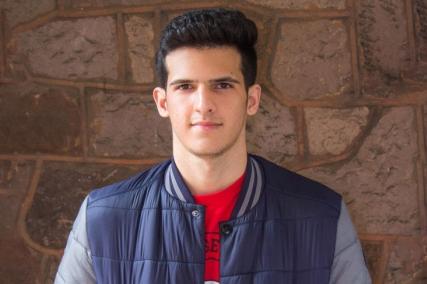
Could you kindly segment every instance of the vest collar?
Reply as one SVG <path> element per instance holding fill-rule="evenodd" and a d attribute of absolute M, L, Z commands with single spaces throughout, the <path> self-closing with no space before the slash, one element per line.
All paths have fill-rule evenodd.
<path fill-rule="evenodd" d="M 239 196 L 232 214 L 232 218 L 240 217 L 256 205 L 260 198 L 262 190 L 264 187 L 264 179 L 260 164 L 255 158 L 248 156 L 248 162 L 246 168 L 246 174 L 242 189 Z M 165 189 L 168 193 L 184 202 L 195 203 L 193 196 L 185 184 L 181 175 L 173 159 L 171 163 L 166 169 L 164 180 Z"/>

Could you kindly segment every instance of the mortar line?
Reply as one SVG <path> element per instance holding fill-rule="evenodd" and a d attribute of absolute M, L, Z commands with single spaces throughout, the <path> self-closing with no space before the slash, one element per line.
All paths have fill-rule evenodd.
<path fill-rule="evenodd" d="M 425 112 L 424 106 L 420 105 L 416 108 L 417 125 L 418 131 L 418 143 L 420 152 L 421 162 L 425 164 L 426 162 L 426 146 L 425 135 L 424 114 L 424 110 Z"/>
<path fill-rule="evenodd" d="M 60 10 L 61 11 L 65 10 L 65 1 L 63 0 L 57 0 L 56 2 L 56 6 L 57 10 Z"/>
<path fill-rule="evenodd" d="M 350 48 L 351 54 L 351 62 L 352 70 L 353 84 L 355 97 L 360 97 L 361 95 L 360 69 L 359 60 L 359 52 L 357 40 L 357 14 L 356 5 L 353 0 L 349 0 L 351 16 L 348 20 L 347 25 L 347 29 L 349 33 Z"/>
<path fill-rule="evenodd" d="M 416 119 L 417 135 L 419 155 L 418 155 L 416 163 L 417 168 L 418 190 L 418 202 L 420 222 L 420 226 L 423 234 L 427 234 L 427 202 L 426 195 L 427 197 L 426 189 L 424 168 L 426 167 L 426 151 L 425 136 L 424 113 L 424 106 L 416 106 Z"/>
<path fill-rule="evenodd" d="M 308 10 L 304 9 L 298 10 L 288 9 L 284 9 L 278 12 L 280 17 L 291 19 L 307 19 L 311 20 L 316 19 L 325 19 L 346 18 L 351 17 L 351 13 L 345 9 L 316 9 Z"/>
<path fill-rule="evenodd" d="M 126 73 L 127 67 L 125 55 L 126 57 L 125 29 L 124 24 L 123 13 L 120 12 L 116 14 L 116 26 L 117 40 L 118 60 L 117 64 L 118 68 L 118 77 L 119 81 L 124 82 L 125 82 L 126 78 Z"/>
<path fill-rule="evenodd" d="M 50 12 L 34 19 L 35 20 L 20 24 L 13 28 L 13 32 L 21 32 L 32 29 L 50 21 L 54 18 L 58 17 L 65 18 L 72 18 L 104 16 L 109 16 L 120 13 L 125 14 L 137 14 L 150 12 L 154 12 L 158 8 L 157 4 L 151 4 L 140 6 L 134 6 L 130 7 L 126 6 L 88 8 L 80 9 L 75 8 L 71 9 L 65 9 L 63 3 L 57 3 L 58 9 Z M 332 18 L 346 18 L 350 16 L 347 10 L 341 9 L 313 9 L 307 10 L 279 9 L 279 15 L 286 18 L 305 19 Z M 219 5 L 215 2 L 202 2 L 197 4 L 191 3 L 172 3 L 168 4 L 166 11 L 182 10 L 188 8 L 211 8 Z M 257 11 L 258 12 L 257 8 L 250 5 L 245 8 Z M 238 7 L 240 4 L 233 4 L 232 7 Z"/>
<path fill-rule="evenodd" d="M 113 83 L 84 81 L 74 81 L 61 79 L 57 79 L 37 77 L 34 77 L 30 79 L 36 83 L 48 84 L 52 85 L 73 87 L 80 88 L 95 88 L 105 90 L 114 90 L 140 92 L 144 92 L 150 90 L 152 90 L 153 86 L 152 84 L 123 84 Z"/>
<path fill-rule="evenodd" d="M 296 108 L 297 118 L 297 122 L 296 127 L 297 127 L 296 131 L 297 135 L 297 150 L 298 154 L 302 160 L 305 160 L 306 156 L 306 151 L 305 151 L 307 147 L 306 142 L 306 132 L 305 117 L 304 110 L 301 106 Z"/>
<path fill-rule="evenodd" d="M 13 28 L 12 28 L 11 32 L 14 33 L 20 33 L 29 30 L 34 29 L 47 23 L 51 21 L 56 18 L 59 14 L 59 10 L 54 10 L 38 17 L 31 21 L 25 23 L 19 24 Z"/>
<path fill-rule="evenodd" d="M 87 163 L 114 164 L 129 165 L 148 165 L 155 164 L 161 162 L 170 158 L 168 155 L 163 157 L 159 156 L 146 159 L 132 159 L 114 158 L 110 158 L 88 157 L 86 158 L 78 156 L 71 156 L 51 155 L 47 154 L 43 155 L 37 154 L 27 155 L 5 154 L 0 154 L 0 160 L 13 160 L 11 161 L 19 160 L 30 160 L 53 161 L 64 162 Z"/>
<path fill-rule="evenodd" d="M 374 279 L 374 283 L 377 284 L 384 283 L 385 278 L 387 269 L 387 266 L 389 262 L 390 257 L 390 253 L 392 242 L 394 245 L 397 236 L 394 236 L 394 238 L 390 238 L 385 240 L 383 244 L 383 248 L 384 248 L 383 254 L 380 260 L 379 271 L 378 271 L 376 279 Z"/>
<path fill-rule="evenodd" d="M 27 230 L 25 220 L 33 202 L 36 192 L 38 183 L 40 179 L 41 173 L 42 173 L 43 161 L 37 158 L 36 164 L 31 181 L 28 191 L 20 209 L 17 226 L 19 234 L 27 245 L 36 250 L 44 254 L 58 256 L 60 256 L 61 250 L 49 248 L 41 245 L 37 243 L 32 239 Z"/>
<path fill-rule="evenodd" d="M 1 8 L 0 13 L 0 78 L 1 78 L 5 77 L 6 67 L 6 38 L 5 34 L 6 26 L 6 21 L 5 10 Z"/>
<path fill-rule="evenodd" d="M 406 0 L 404 4 L 406 14 L 407 26 L 407 34 L 409 47 L 411 66 L 411 68 L 414 68 L 416 64 L 417 58 L 416 53 L 416 49 L 415 30 L 414 25 L 415 25 L 413 13 L 413 6 L 412 0 Z"/>

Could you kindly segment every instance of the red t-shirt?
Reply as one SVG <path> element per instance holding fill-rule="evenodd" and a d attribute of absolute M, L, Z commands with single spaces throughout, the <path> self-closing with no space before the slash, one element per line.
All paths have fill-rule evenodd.
<path fill-rule="evenodd" d="M 242 187 L 245 175 L 243 174 L 241 177 L 228 187 L 213 194 L 201 195 L 194 195 L 195 203 L 205 206 L 205 273 L 204 277 L 205 281 L 215 281 L 219 282 L 220 278 L 220 237 L 219 226 L 220 222 L 229 220 Z"/>

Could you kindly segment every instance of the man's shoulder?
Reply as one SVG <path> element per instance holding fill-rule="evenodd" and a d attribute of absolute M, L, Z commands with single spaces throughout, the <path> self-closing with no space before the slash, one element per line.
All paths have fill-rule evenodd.
<path fill-rule="evenodd" d="M 323 202 L 334 207 L 339 210 L 340 208 L 341 196 L 336 192 L 327 186 L 321 183 L 299 174 L 274 163 L 263 158 L 255 156 L 255 157 L 261 164 L 263 169 L 263 173 L 265 177 L 265 183 L 267 188 L 276 192 L 279 194 L 298 199 L 304 199 Z"/>
<path fill-rule="evenodd" d="M 153 166 L 135 175 L 128 178 L 109 185 L 97 188 L 90 192 L 88 200 L 88 206 L 105 201 L 111 199 L 120 195 L 131 194 L 137 191 L 142 191 L 150 185 L 161 180 L 160 176 L 163 176 L 164 171 L 166 167 L 170 164 L 170 160 L 169 160 Z"/>

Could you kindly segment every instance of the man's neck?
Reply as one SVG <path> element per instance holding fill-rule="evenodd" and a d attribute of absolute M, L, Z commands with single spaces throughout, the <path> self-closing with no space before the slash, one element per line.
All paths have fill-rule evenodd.
<path fill-rule="evenodd" d="M 202 195 L 216 192 L 227 187 L 239 178 L 245 172 L 247 161 L 247 154 L 246 147 L 242 147 L 238 150 L 232 151 L 213 157 L 200 157 L 192 154 L 180 152 L 181 151 L 174 152 L 174 160 L 188 188 L 193 195 Z"/>

